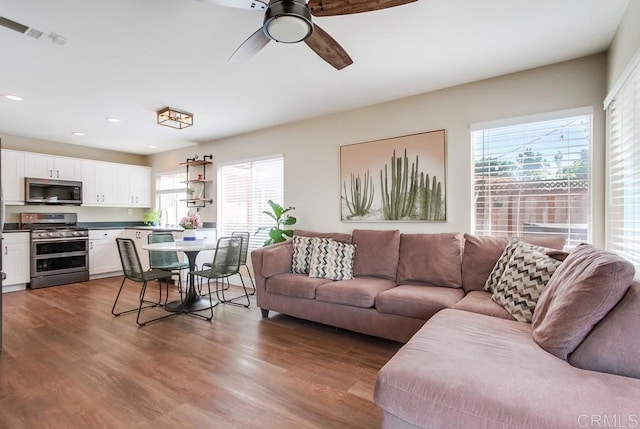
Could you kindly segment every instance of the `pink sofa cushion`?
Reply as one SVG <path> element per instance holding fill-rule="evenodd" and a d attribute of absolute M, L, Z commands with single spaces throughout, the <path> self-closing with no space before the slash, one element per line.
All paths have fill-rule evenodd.
<path fill-rule="evenodd" d="M 610 373 L 629 377 L 640 378 L 640 329 L 636 328 L 640 326 L 640 283 L 636 283 L 631 286 L 622 299 L 589 334 L 569 357 L 569 364 L 584 369 Z M 627 327 L 634 327 L 632 330 Z"/>
<path fill-rule="evenodd" d="M 438 234 L 401 234 L 397 280 L 397 284 L 422 284 L 455 288 L 461 288 L 462 283 L 461 260 L 461 246 L 460 235 L 456 233 L 442 233 Z"/>
<path fill-rule="evenodd" d="M 363 230 L 355 229 L 352 234 L 353 243 L 357 245 L 354 263 L 354 276 L 359 277 L 366 276 L 386 279 L 395 280 L 398 266 L 400 242 L 400 234 L 399 230 Z"/>
<path fill-rule="evenodd" d="M 470 291 L 459 301 L 453 306 L 453 309 L 462 310 L 509 320 L 515 320 L 511 314 L 501 306 L 492 300 L 492 293 L 484 291 Z"/>
<path fill-rule="evenodd" d="M 282 273 L 291 272 L 292 266 L 292 259 L 293 247 L 290 241 L 280 243 L 269 246 L 267 248 L 261 249 L 262 253 L 262 264 L 261 273 L 266 279 L 274 275 Z"/>
<path fill-rule="evenodd" d="M 324 233 L 297 229 L 293 231 L 295 235 L 307 237 L 312 237 L 331 239 L 341 242 L 350 243 L 352 242 L 352 238 L 351 234 L 345 233 Z"/>
<path fill-rule="evenodd" d="M 380 293 L 375 300 L 375 305 L 378 312 L 383 313 L 394 314 L 427 320 L 439 311 L 445 308 L 450 308 L 464 296 L 464 292 L 460 289 L 435 286 L 411 285 L 401 285 Z"/>
<path fill-rule="evenodd" d="M 617 304 L 629 288 L 635 272 L 633 265 L 619 256 L 587 244 L 579 244 L 569 255 L 554 273 L 539 299 L 532 322 L 534 340 L 543 348 L 558 357 L 565 360 L 585 338 L 596 324 Z"/>
<path fill-rule="evenodd" d="M 314 299 L 316 294 L 316 288 L 320 285 L 329 282 L 329 280 L 318 278 L 311 278 L 304 274 L 288 273 L 281 273 L 266 279 L 265 286 L 267 292 L 276 294 L 309 299 Z"/>
<path fill-rule="evenodd" d="M 464 247 L 462 259 L 462 284 L 465 291 L 478 290 L 483 290 L 486 281 L 511 238 L 504 237 L 484 236 L 476 236 L 469 234 L 464 234 Z M 566 241 L 564 237 L 558 236 L 542 236 L 538 237 L 523 237 L 519 240 L 532 244 L 547 247 L 553 249 L 562 249 Z"/>
<path fill-rule="evenodd" d="M 395 281 L 373 278 L 361 278 L 324 283 L 316 288 L 316 300 L 326 302 L 365 308 L 369 308 L 374 306 L 376 296 L 384 291 L 392 288 L 396 286 Z"/>

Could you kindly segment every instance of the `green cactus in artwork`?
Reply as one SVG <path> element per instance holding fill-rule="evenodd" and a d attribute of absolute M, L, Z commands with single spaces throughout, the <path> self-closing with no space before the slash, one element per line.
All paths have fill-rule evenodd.
<path fill-rule="evenodd" d="M 411 170 L 409 173 L 409 162 L 406 149 L 402 158 L 396 156 L 395 149 L 391 160 L 391 178 L 388 177 L 388 169 L 385 163 L 383 176 L 383 170 L 380 171 L 381 192 L 384 220 L 397 220 L 409 217 L 413 215 L 418 188 L 418 156 L 416 156 L 415 163 L 411 163 Z M 391 182 L 389 186 L 389 178 Z"/>
<path fill-rule="evenodd" d="M 344 199 L 351 216 L 346 217 L 349 218 L 356 216 L 364 216 L 369 213 L 374 197 L 374 186 L 368 168 L 363 181 L 360 176 L 361 175 L 354 176 L 353 172 L 350 176 L 351 185 L 350 190 L 350 200 L 347 196 L 346 182 L 343 182 L 344 194 Z"/>
<path fill-rule="evenodd" d="M 421 173 L 419 181 L 418 215 L 421 220 L 444 220 L 444 214 L 442 208 L 442 187 L 441 182 L 437 180 L 435 174 L 430 182 L 429 174 Z"/>

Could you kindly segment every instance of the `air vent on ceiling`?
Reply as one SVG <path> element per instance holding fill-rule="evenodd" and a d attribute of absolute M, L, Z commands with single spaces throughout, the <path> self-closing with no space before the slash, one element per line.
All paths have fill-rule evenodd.
<path fill-rule="evenodd" d="M 31 38 L 38 39 L 44 34 L 42 31 L 32 28 L 20 23 L 16 22 L 4 17 L 0 17 L 0 25 L 12 30 L 22 33 L 26 35 Z"/>

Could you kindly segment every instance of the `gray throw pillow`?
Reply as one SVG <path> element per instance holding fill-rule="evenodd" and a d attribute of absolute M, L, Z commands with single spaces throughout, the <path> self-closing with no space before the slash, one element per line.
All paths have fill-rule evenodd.
<path fill-rule="evenodd" d="M 519 322 L 531 323 L 536 305 L 543 290 L 561 262 L 547 255 L 546 251 L 550 249 L 532 245 L 522 242 L 517 242 L 512 247 L 510 261 L 505 265 L 504 270 L 492 294 L 492 300 L 503 307 Z"/>

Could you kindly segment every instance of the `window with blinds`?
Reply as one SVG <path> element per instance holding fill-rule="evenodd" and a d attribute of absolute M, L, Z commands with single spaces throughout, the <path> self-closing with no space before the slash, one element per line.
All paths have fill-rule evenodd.
<path fill-rule="evenodd" d="M 218 166 L 218 207 L 217 228 L 219 237 L 230 235 L 234 231 L 250 231 L 250 248 L 254 249 L 262 246 L 268 237 L 268 228 L 275 225 L 273 220 L 261 212 L 270 210 L 267 200 L 272 200 L 283 205 L 284 193 L 284 158 L 281 155 L 271 158 Z M 255 234 L 260 228 L 264 228 L 259 233 Z"/>
<path fill-rule="evenodd" d="M 490 235 L 516 237 L 535 235 L 565 235 L 568 248 L 589 240 L 591 171 L 591 146 L 592 114 L 584 114 L 560 117 L 552 113 L 553 119 L 491 128 L 476 127 L 472 132 L 473 158 L 474 216 L 473 233 L 477 235 Z"/>
<path fill-rule="evenodd" d="M 608 124 L 608 167 L 609 173 L 607 207 L 607 248 L 630 260 L 635 265 L 636 270 L 640 270 L 640 64 L 636 66 L 607 108 Z"/>

